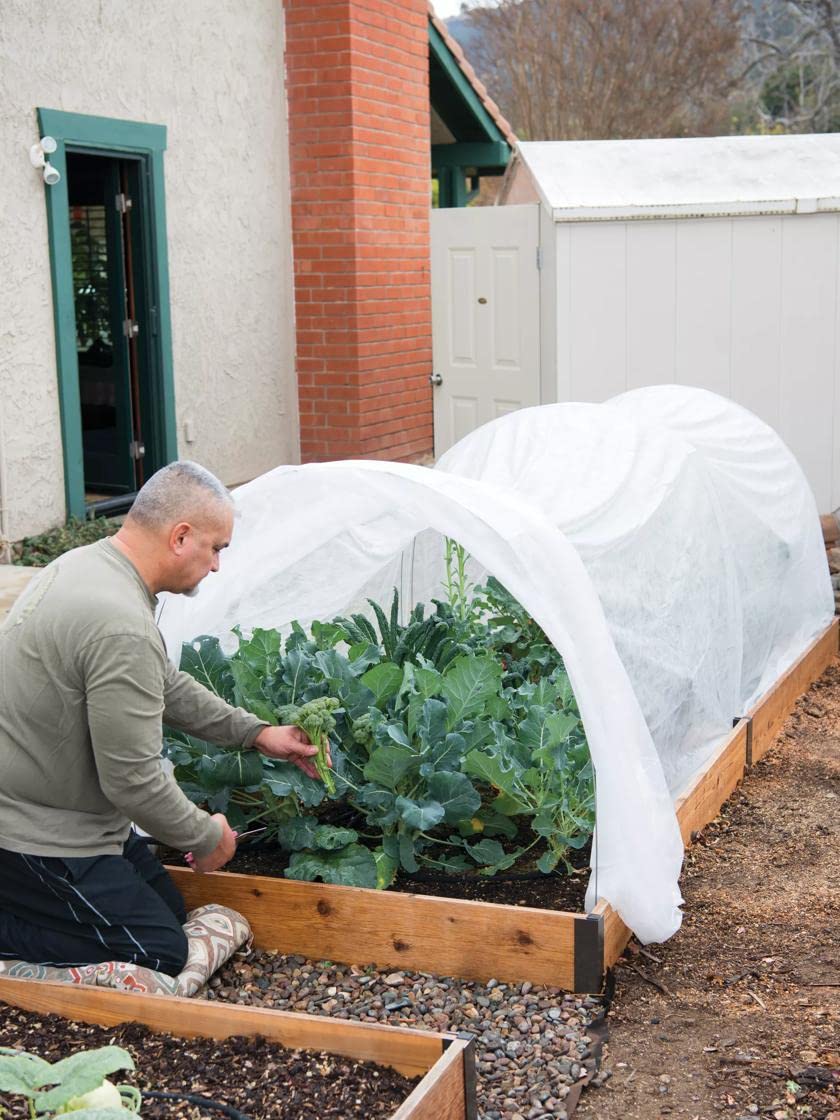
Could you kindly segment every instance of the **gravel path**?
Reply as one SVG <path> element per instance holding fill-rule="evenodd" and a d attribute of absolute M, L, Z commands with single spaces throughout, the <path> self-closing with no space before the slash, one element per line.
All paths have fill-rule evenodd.
<path fill-rule="evenodd" d="M 566 1120 L 565 1101 L 573 1084 L 594 1074 L 598 1082 L 588 1026 L 604 1009 L 596 997 L 574 997 L 554 987 L 461 981 L 406 970 L 389 972 L 369 967 L 346 966 L 259 951 L 232 960 L 211 982 L 206 998 L 344 1018 L 456 1032 L 469 1031 L 476 1035 L 479 1116 L 484 1120 Z"/>

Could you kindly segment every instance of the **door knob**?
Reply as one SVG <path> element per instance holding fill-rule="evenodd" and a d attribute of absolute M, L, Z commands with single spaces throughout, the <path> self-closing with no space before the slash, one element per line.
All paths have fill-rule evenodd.
<path fill-rule="evenodd" d="M 443 382 L 442 375 L 436 372 L 432 372 L 429 376 L 429 381 L 431 385 L 436 386 L 440 386 Z"/>

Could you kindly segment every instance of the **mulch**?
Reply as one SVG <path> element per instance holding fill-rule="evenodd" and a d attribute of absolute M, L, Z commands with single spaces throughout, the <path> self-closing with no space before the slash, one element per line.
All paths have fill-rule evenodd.
<path fill-rule="evenodd" d="M 608 1016 L 610 1039 L 604 1073 L 612 1074 L 603 1089 L 585 1091 L 575 1120 L 693 1120 L 769 1118 L 773 1120 L 840 1120 L 840 662 L 836 661 L 798 703 L 772 750 L 763 758 L 686 855 L 682 881 L 685 919 L 681 930 L 665 945 L 642 947 L 633 942 L 615 970 L 616 993 Z"/>

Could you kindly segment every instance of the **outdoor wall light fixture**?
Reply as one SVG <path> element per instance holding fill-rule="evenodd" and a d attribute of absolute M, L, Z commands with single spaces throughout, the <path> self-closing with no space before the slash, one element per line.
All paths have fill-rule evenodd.
<path fill-rule="evenodd" d="M 60 172 L 49 163 L 48 156 L 57 150 L 57 142 L 52 136 L 44 136 L 30 148 L 30 161 L 34 167 L 43 169 L 43 180 L 49 187 L 58 183 L 61 178 Z"/>

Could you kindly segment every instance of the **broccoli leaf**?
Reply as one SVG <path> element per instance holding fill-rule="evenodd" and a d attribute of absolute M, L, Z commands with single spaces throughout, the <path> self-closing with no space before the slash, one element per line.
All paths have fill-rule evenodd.
<path fill-rule="evenodd" d="M 309 881 L 321 880 L 326 883 L 362 887 L 377 888 L 377 867 L 373 853 L 368 849 L 358 844 L 351 844 L 341 850 L 330 852 L 297 852 L 291 857 L 288 868 L 283 872 L 287 878 Z"/>
<path fill-rule="evenodd" d="M 378 707 L 382 707 L 388 699 L 397 694 L 403 679 L 403 673 L 401 669 L 391 662 L 383 662 L 367 670 L 360 679 L 365 686 L 370 689 L 374 696 L 374 702 Z"/>

